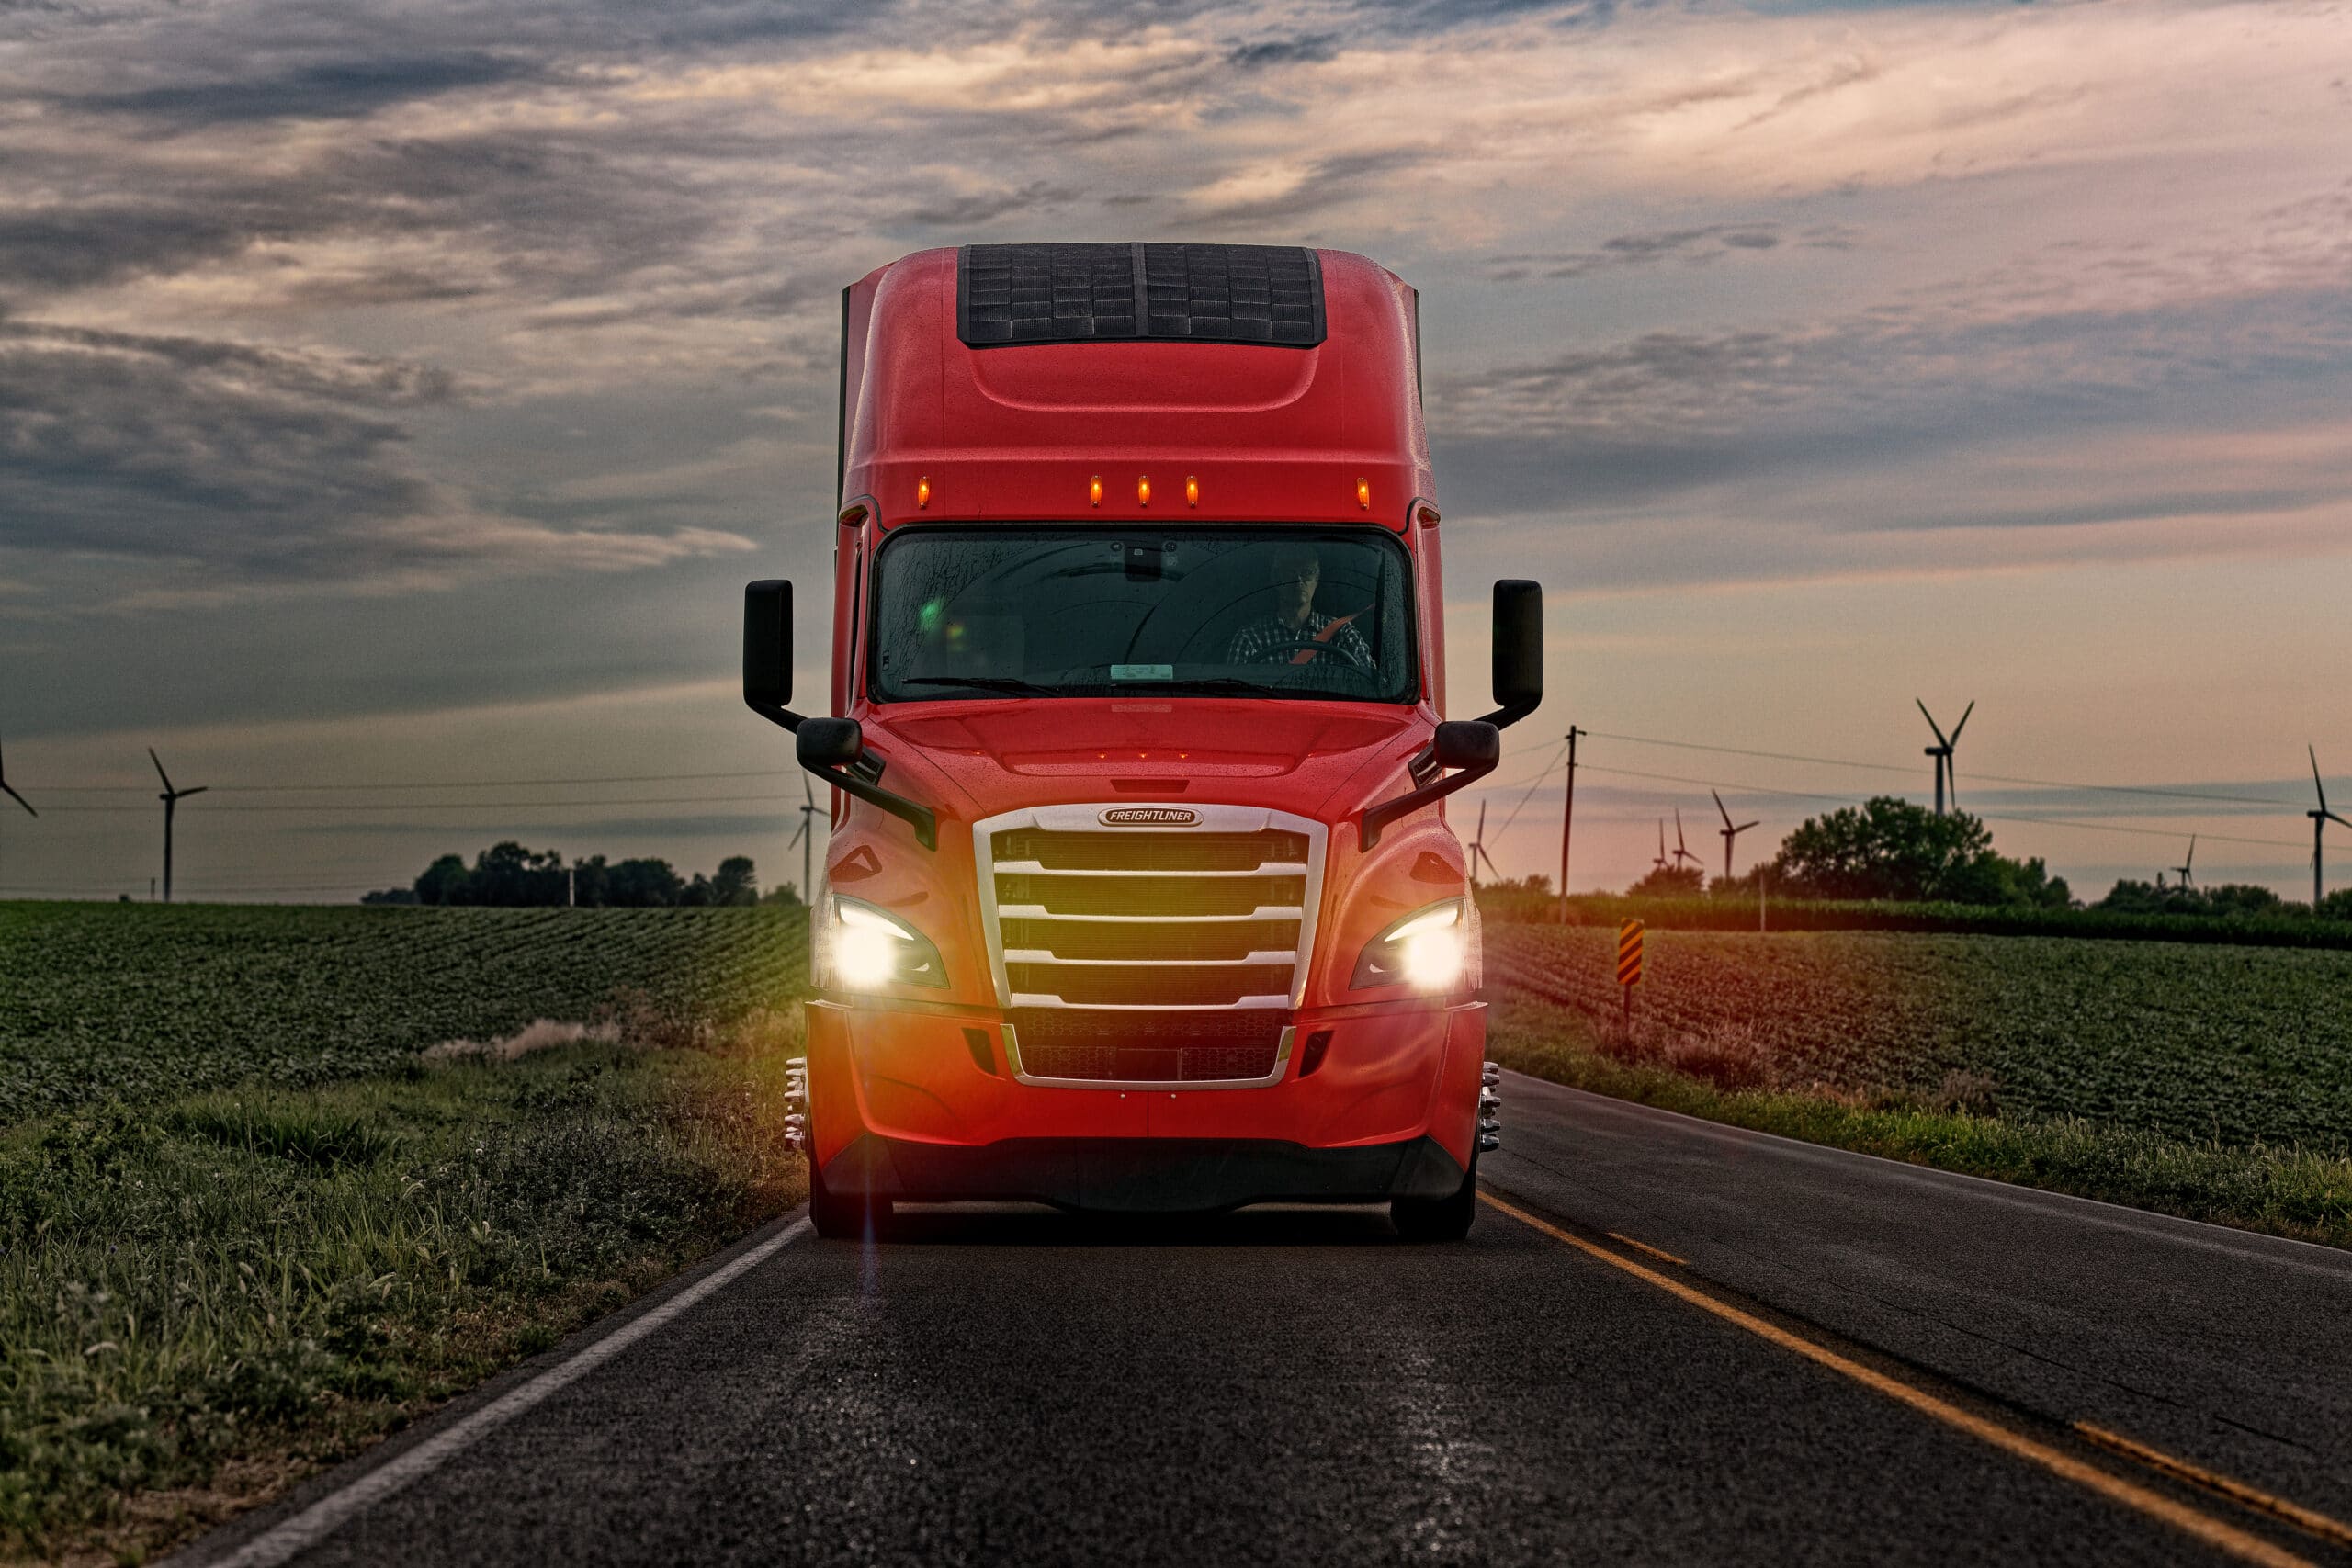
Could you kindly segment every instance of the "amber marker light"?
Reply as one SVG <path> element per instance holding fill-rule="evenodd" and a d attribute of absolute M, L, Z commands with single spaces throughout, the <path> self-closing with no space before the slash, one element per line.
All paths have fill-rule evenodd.
<path fill-rule="evenodd" d="M 1091 479 L 1089 488 L 1090 504 L 1099 508 L 1102 496 L 1102 481 L 1098 474 Z"/>
<path fill-rule="evenodd" d="M 1136 491 L 1139 506 L 1149 506 L 1151 493 L 1150 485 L 1148 476 L 1138 476 Z"/>
<path fill-rule="evenodd" d="M 1369 510 L 1371 500 L 1371 489 L 1367 479 L 1360 478 L 1356 482 L 1356 498 L 1361 509 Z"/>
<path fill-rule="evenodd" d="M 926 475 L 919 479 L 916 493 L 916 497 L 919 509 L 927 507 L 931 495 L 931 488 Z"/>
<path fill-rule="evenodd" d="M 1200 489 L 1197 478 L 1188 475 L 1185 483 L 1185 495 L 1189 506 L 1197 507 L 1199 502 Z"/>

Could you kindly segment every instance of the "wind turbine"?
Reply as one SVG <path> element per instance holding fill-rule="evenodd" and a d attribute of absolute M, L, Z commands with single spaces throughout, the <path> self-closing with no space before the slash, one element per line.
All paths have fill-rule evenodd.
<path fill-rule="evenodd" d="M 30 815 L 37 818 L 38 814 L 26 799 L 6 782 L 4 768 L 0 768 L 0 791 L 4 791 Z"/>
<path fill-rule="evenodd" d="M 1735 826 L 1717 792 L 1710 788 L 1725 827 L 1717 830 L 1725 841 L 1724 880 L 1728 882 L 1732 877 L 1734 841 L 1737 834 L 1759 824 L 1755 820 Z"/>
<path fill-rule="evenodd" d="M 1688 851 L 1678 807 L 1673 810 L 1677 830 L 1677 844 L 1673 853 L 1677 870 L 1680 867 L 1682 862 L 1687 860 L 1695 864 L 1699 863 L 1699 857 Z"/>
<path fill-rule="evenodd" d="M 2310 754 L 2319 804 L 2317 808 L 2305 813 L 2314 823 L 2314 850 L 2312 861 L 2313 874 L 2312 911 L 2316 915 L 2323 896 L 2322 851 L 2324 825 L 2331 820 L 2351 828 L 2352 823 L 2328 807 L 2315 757 L 2315 750 L 2307 744 L 2307 750 Z"/>
<path fill-rule="evenodd" d="M 1948 738 L 1918 698 L 1915 702 L 1937 736 L 1939 745 L 1925 749 L 1924 753 L 1935 761 L 1935 811 L 1939 817 L 1945 813 L 1948 780 L 1952 808 L 1957 810 L 1956 789 L 1956 774 L 1953 769 L 1953 750 L 1973 707 L 1973 699 Z"/>
<path fill-rule="evenodd" d="M 1483 860 L 1489 871 L 1498 882 L 1503 880 L 1483 842 L 1483 836 L 1488 802 L 1482 799 L 1476 835 L 1468 846 L 1470 876 L 1474 889 L 1477 885 L 1478 863 Z"/>
<path fill-rule="evenodd" d="M 159 797 L 165 806 L 164 853 L 162 889 L 163 901 L 169 903 L 172 898 L 172 860 L 173 829 L 176 802 L 182 798 L 205 792 L 209 786 L 199 786 L 183 790 L 175 788 L 162 767 L 160 761 L 151 746 L 150 755 L 164 785 L 164 792 Z"/>
<path fill-rule="evenodd" d="M 19 805 L 29 814 L 37 818 L 39 814 L 21 795 L 6 782 L 4 764 L 0 764 L 0 792 L 4 792 Z"/>
<path fill-rule="evenodd" d="M 796 842 L 803 848 L 804 871 L 799 891 L 804 907 L 814 908 L 814 897 L 810 879 L 813 844 L 811 824 L 818 811 L 813 803 L 813 795 L 808 777 L 803 774 L 805 806 L 799 809 L 802 818 L 798 831 L 787 844 L 787 852 Z"/>
<path fill-rule="evenodd" d="M 1659 818 L 1658 824 L 1659 852 L 1654 863 L 1654 871 L 1661 872 L 1667 869 L 1671 863 L 1666 852 L 1664 830 L 1664 818 Z"/>
<path fill-rule="evenodd" d="M 2193 833 L 2184 864 L 2171 869 L 2178 874 L 2180 888 L 2187 889 L 2192 885 L 2192 876 L 2194 850 L 2197 837 Z"/>

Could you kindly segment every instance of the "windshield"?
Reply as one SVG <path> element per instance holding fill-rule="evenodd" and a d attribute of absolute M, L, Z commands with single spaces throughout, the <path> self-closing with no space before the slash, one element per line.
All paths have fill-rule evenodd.
<path fill-rule="evenodd" d="M 1417 695 L 1407 553 L 1389 533 L 1373 527 L 1229 526 L 1186 531 L 1026 527 L 910 530 L 889 538 L 876 557 L 868 686 L 876 703 L 994 696 L 1077 697 L 1131 692 L 1410 703 Z"/>

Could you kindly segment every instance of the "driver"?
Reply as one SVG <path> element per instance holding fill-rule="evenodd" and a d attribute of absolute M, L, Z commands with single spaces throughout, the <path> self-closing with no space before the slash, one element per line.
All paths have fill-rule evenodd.
<path fill-rule="evenodd" d="M 1364 638 L 1351 624 L 1353 615 L 1334 617 L 1317 613 L 1313 607 L 1320 575 L 1319 558 L 1312 545 L 1302 541 L 1278 546 L 1272 560 L 1270 577 L 1276 605 L 1272 615 L 1236 632 L 1227 649 L 1227 664 L 1310 663 L 1319 657 L 1315 643 L 1326 646 L 1359 669 L 1371 669 L 1374 661 Z"/>

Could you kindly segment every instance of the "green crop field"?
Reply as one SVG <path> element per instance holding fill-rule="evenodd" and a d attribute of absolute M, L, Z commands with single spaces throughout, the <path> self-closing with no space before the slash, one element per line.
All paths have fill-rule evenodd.
<path fill-rule="evenodd" d="M 802 1199 L 803 1163 L 783 1142 L 783 1061 L 797 1048 L 806 929 L 798 909 L 438 909 L 0 904 L 0 1560 L 141 1561 L 554 1340 Z M 609 1029 L 534 1032 L 531 1051 L 430 1051 L 440 1043 L 507 1038 L 539 1019 Z"/>
<path fill-rule="evenodd" d="M 798 998 L 805 980 L 805 922 L 797 908 L 636 909 L 451 909 L 0 903 L 0 1126 L 116 1097 L 132 1102 L 249 1081 L 307 1086 L 385 1070 L 439 1041 L 508 1033 L 539 1018 L 586 1022 L 619 1002 L 722 1021 Z"/>
<path fill-rule="evenodd" d="M 1933 1097 L 1956 1081 L 1974 1086 L 1966 1098 L 2011 1118 L 2077 1117 L 2188 1140 L 2301 1145 L 2319 1151 L 2352 1150 L 2352 953 L 2049 938 L 1848 931 L 1760 935 L 1652 931 L 1636 1008 L 1643 1022 L 1711 1043 L 1718 1078 L 1735 1087 L 1864 1091 L 1889 1088 Z M 1606 1021 L 1617 1013 L 1611 929 L 1487 925 L 1488 976 Z"/>

